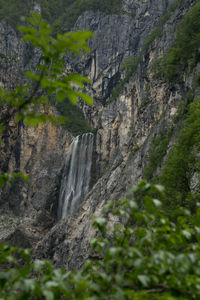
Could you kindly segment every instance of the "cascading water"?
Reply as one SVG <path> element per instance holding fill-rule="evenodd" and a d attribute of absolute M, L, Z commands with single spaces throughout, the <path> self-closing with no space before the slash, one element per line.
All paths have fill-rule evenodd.
<path fill-rule="evenodd" d="M 87 133 L 76 137 L 72 145 L 72 150 L 70 156 L 68 158 L 65 166 L 61 183 L 60 193 L 59 197 L 58 218 L 59 219 L 65 218 L 68 214 L 72 214 L 76 209 L 89 190 L 90 181 L 91 177 L 92 155 L 93 147 L 93 133 Z"/>

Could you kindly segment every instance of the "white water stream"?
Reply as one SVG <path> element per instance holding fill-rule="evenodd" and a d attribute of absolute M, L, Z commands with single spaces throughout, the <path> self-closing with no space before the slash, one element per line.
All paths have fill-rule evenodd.
<path fill-rule="evenodd" d="M 73 213 L 80 204 L 84 197 L 85 197 L 89 190 L 91 175 L 92 158 L 93 144 L 93 133 L 87 133 L 76 137 L 72 145 L 72 150 L 70 156 L 67 160 L 64 170 L 61 185 L 59 197 L 58 218 L 59 219 L 65 218 L 68 215 Z"/>

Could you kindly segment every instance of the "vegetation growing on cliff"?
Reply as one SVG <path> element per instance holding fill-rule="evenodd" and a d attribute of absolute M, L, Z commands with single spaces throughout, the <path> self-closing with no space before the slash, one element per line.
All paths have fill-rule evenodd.
<path fill-rule="evenodd" d="M 78 18 L 84 11 L 89 10 L 100 11 L 104 12 L 108 14 L 112 14 L 119 13 L 121 10 L 122 0 L 108 0 L 106 1 L 98 0 L 39 0 L 35 2 L 41 5 L 41 13 L 44 19 L 46 19 L 48 23 L 52 25 L 54 34 L 60 32 L 64 30 L 70 30 L 73 26 Z M 15 0 L 2 0 L 0 4 L 0 20 L 7 20 L 15 29 L 20 23 L 20 16 L 28 16 L 32 8 L 33 10 L 33 1 Z"/>
<path fill-rule="evenodd" d="M 178 112 L 174 121 L 181 124 L 178 140 L 174 147 L 170 151 L 166 164 L 160 177 L 153 180 L 158 181 L 166 186 L 167 202 L 167 206 L 169 210 L 173 210 L 177 206 L 195 207 L 196 203 L 199 198 L 199 187 L 195 186 L 196 192 L 191 190 L 191 179 L 195 173 L 198 178 L 200 171 L 199 166 L 199 159 L 198 155 L 200 135 L 200 113 L 200 103 L 199 98 L 195 98 L 195 90 L 200 84 L 200 76 L 196 74 L 192 88 L 187 93 L 184 100 L 179 106 Z M 190 73 L 200 60 L 200 54 L 199 50 L 200 44 L 200 0 L 192 8 L 190 12 L 183 18 L 178 28 L 175 43 L 167 52 L 163 57 L 156 61 L 153 67 L 154 75 L 170 83 L 177 82 L 181 83 L 182 78 L 182 74 Z M 152 142 L 149 153 L 149 160 L 143 174 L 148 180 L 152 179 L 155 171 L 161 163 L 165 155 L 170 136 L 166 135 L 163 141 L 161 133 Z"/>
<path fill-rule="evenodd" d="M 21 16 L 25 16 L 29 15 L 31 7 L 31 5 L 30 1 L 14 0 L 1 0 L 0 3 L 0 21 L 3 20 L 4 20 L 10 23 L 14 28 L 21 23 L 21 19 L 20 21 Z"/>
<path fill-rule="evenodd" d="M 200 60 L 200 50 L 199 52 L 200 44 L 200 2 L 198 1 L 192 8 L 190 12 L 186 16 L 185 15 L 180 23 L 177 33 L 176 39 L 174 44 L 161 59 L 157 60 L 154 65 L 153 70 L 156 77 L 162 77 L 164 80 L 169 82 L 174 80 L 179 81 L 183 72 L 191 72 L 194 67 Z"/>
<path fill-rule="evenodd" d="M 176 40 L 173 47 L 170 48 L 167 53 L 164 57 L 155 61 L 152 69 L 154 73 L 154 77 L 164 78 L 164 80 L 169 82 L 175 80 L 180 80 L 180 74 L 186 70 L 191 71 L 192 69 L 200 59 L 200 53 L 199 49 L 200 45 L 200 3 L 198 0 L 189 13 L 184 17 L 180 23 L 179 28 L 177 32 Z M 131 56 L 124 61 L 122 68 L 122 70 L 126 70 L 126 74 L 124 79 L 120 81 L 117 86 L 113 90 L 109 102 L 114 101 L 120 93 L 125 85 L 135 73 L 139 64 L 141 63 L 143 56 L 148 48 L 156 38 L 161 36 L 165 23 L 170 19 L 171 15 L 174 11 L 180 4 L 180 0 L 175 0 L 171 5 L 167 13 L 160 19 L 158 27 L 151 32 L 149 36 L 144 42 L 142 47 L 139 53 L 136 57 Z"/>
<path fill-rule="evenodd" d="M 85 118 L 83 113 L 79 107 L 75 105 L 74 105 L 67 99 L 63 100 L 63 101 L 56 104 L 56 107 L 61 116 L 64 116 L 65 118 L 63 125 L 66 129 L 72 132 L 72 134 L 76 136 L 87 132 L 92 132 L 93 130 Z"/>
<path fill-rule="evenodd" d="M 176 207 L 187 207 L 195 209 L 196 204 L 200 199 L 199 192 L 200 188 L 196 181 L 195 191 L 191 191 L 191 178 L 195 176 L 199 177 L 200 173 L 200 163 L 198 154 L 200 149 L 199 145 L 200 137 L 200 98 L 197 98 L 189 105 L 188 112 L 185 117 L 185 121 L 181 121 L 181 127 L 178 138 L 176 143 L 169 152 L 167 160 L 160 176 L 155 177 L 155 172 L 159 166 L 163 163 L 163 159 L 167 153 L 167 147 L 173 132 L 173 128 L 167 131 L 167 134 L 161 131 L 157 137 L 153 138 L 149 152 L 149 159 L 146 167 L 144 173 L 145 178 L 161 184 L 165 186 L 167 198 L 166 207 L 171 213 Z"/>
<path fill-rule="evenodd" d="M 191 191 L 191 178 L 195 173 L 198 177 L 200 173 L 200 163 L 198 154 L 200 149 L 199 140 L 200 142 L 200 98 L 196 98 L 189 106 L 189 111 L 185 120 L 182 125 L 182 128 L 179 135 L 178 140 L 176 144 L 172 149 L 169 154 L 167 162 L 159 179 L 160 183 L 164 184 L 166 188 L 166 194 L 168 199 L 167 204 L 172 209 L 177 206 L 186 206 L 192 207 L 196 205 L 197 201 L 200 197 L 198 192 L 200 187 L 196 186 L 196 193 Z"/>
<path fill-rule="evenodd" d="M 125 78 L 118 83 L 116 87 L 115 86 L 112 92 L 109 101 L 109 103 L 116 99 L 119 95 L 123 88 L 125 84 L 129 82 L 130 78 L 134 75 L 139 65 L 142 61 L 142 59 L 146 51 L 155 39 L 161 36 L 164 26 L 169 19 L 170 19 L 171 15 L 180 4 L 180 0 L 175 0 L 170 6 L 167 13 L 159 20 L 159 24 L 150 34 L 146 40 L 145 40 L 139 53 L 136 57 L 131 56 L 126 59 L 123 63 L 122 67 L 122 71 L 124 70 L 126 71 L 125 76 Z"/>
<path fill-rule="evenodd" d="M 148 157 L 147 164 L 144 170 L 144 178 L 148 180 L 152 180 L 153 176 L 155 176 L 155 171 L 162 165 L 163 159 L 167 152 L 167 147 L 172 136 L 173 132 L 173 127 L 171 128 L 165 128 L 167 127 L 162 128 L 162 124 L 161 123 L 161 128 L 157 136 L 153 137 L 148 154 Z"/>

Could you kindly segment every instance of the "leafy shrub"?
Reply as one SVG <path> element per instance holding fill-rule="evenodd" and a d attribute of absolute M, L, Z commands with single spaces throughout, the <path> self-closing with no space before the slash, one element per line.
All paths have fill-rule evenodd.
<path fill-rule="evenodd" d="M 191 71 L 200 59 L 200 54 L 199 50 L 200 44 L 200 2 L 198 1 L 192 8 L 190 12 L 185 16 L 183 18 L 179 26 L 174 46 L 169 49 L 164 57 L 158 60 L 154 66 L 153 70 L 156 77 L 162 77 L 168 82 L 176 80 L 180 81 L 180 75 L 186 70 Z"/>
<path fill-rule="evenodd" d="M 168 206 L 171 205 L 171 208 L 175 207 L 178 205 L 190 205 L 190 206 L 194 205 L 193 201 L 188 201 L 188 196 L 191 200 L 190 181 L 192 174 L 195 172 L 199 173 L 200 171 L 199 159 L 197 154 L 200 149 L 199 145 L 200 135 L 200 97 L 192 102 L 189 106 L 189 110 L 186 118 L 182 125 L 178 139 L 178 141 L 175 145 L 170 152 L 166 165 L 163 170 L 162 174 L 159 178 L 160 183 L 165 184 L 166 189 L 166 193 L 169 199 Z"/>
<path fill-rule="evenodd" d="M 169 128 L 171 129 L 161 129 L 159 132 L 158 136 L 154 137 L 152 140 L 148 154 L 148 161 L 146 166 L 144 170 L 144 178 L 148 180 L 151 180 L 153 177 L 154 173 L 158 167 L 161 167 L 161 164 L 163 159 L 167 152 L 167 147 L 169 143 L 171 137 L 173 133 L 173 128 Z"/>
<path fill-rule="evenodd" d="M 53 269 L 51 262 L 35 260 L 31 263 L 30 256 L 27 251 L 2 245 L 0 247 L 0 295 L 2 299 L 46 299 L 136 299 L 141 300 L 146 299 L 151 300 L 200 299 L 200 281 L 199 277 L 200 269 L 200 210 L 198 206 L 193 216 L 189 210 L 181 208 L 174 213 L 173 221 L 166 216 L 162 207 L 162 201 L 165 197 L 162 186 L 150 184 L 142 181 L 128 193 L 122 202 L 108 202 L 105 206 L 102 213 L 108 217 L 97 217 L 94 222 L 94 227 L 98 229 L 99 235 L 91 241 L 93 252 L 90 259 L 86 262 L 81 270 L 67 271 L 63 269 Z M 157 194 L 161 200 L 152 198 L 151 194 Z M 114 223 L 109 221 L 109 217 L 116 219 Z"/>

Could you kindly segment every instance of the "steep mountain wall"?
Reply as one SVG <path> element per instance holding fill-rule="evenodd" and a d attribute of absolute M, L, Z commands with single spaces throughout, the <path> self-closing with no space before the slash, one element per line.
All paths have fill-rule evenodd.
<path fill-rule="evenodd" d="M 102 207 L 106 201 L 120 199 L 132 185 L 136 184 L 144 175 L 144 169 L 148 162 L 148 155 L 151 143 L 153 137 L 158 136 L 161 130 L 167 133 L 172 124 L 176 128 L 167 146 L 167 153 L 176 139 L 178 128 L 174 121 L 179 104 L 184 101 L 186 93 L 192 85 L 194 78 L 194 74 L 199 73 L 199 63 L 189 76 L 182 75 L 184 83 L 180 85 L 166 82 L 152 78 L 151 66 L 154 59 L 162 55 L 171 45 L 175 37 L 176 30 L 180 20 L 190 9 L 194 1 L 181 1 L 180 7 L 174 10 L 169 19 L 164 26 L 162 36 L 154 40 L 144 54 L 135 74 L 131 78 L 114 101 L 103 106 L 107 99 L 103 83 L 106 77 L 108 82 L 113 82 L 113 78 L 120 69 L 120 53 L 125 56 L 130 40 L 126 37 L 134 37 L 131 27 L 131 19 L 128 15 L 120 16 L 107 16 L 97 13 L 97 26 L 95 37 L 91 43 L 92 53 L 92 62 L 88 63 L 82 62 L 83 69 L 89 65 L 86 69 L 87 73 L 92 79 L 92 87 L 97 94 L 93 108 L 94 114 L 93 120 L 97 117 L 98 130 L 96 136 L 96 145 L 95 152 L 97 165 L 95 177 L 99 178 L 93 187 L 83 205 L 75 215 L 57 224 L 44 238 L 38 245 L 36 249 L 36 256 L 43 257 L 51 257 L 57 266 L 65 264 L 70 268 L 80 267 L 82 263 L 89 255 L 89 242 L 95 234 L 92 224 L 91 215 L 99 215 Z M 95 30 L 95 14 L 88 12 L 79 18 L 76 29 L 84 24 L 84 28 Z M 148 2 L 141 4 L 140 11 L 143 18 L 145 13 L 148 17 L 153 13 L 147 10 L 159 4 L 155 1 L 152 7 Z M 95 50 L 94 41 L 98 40 L 98 29 L 100 33 L 100 49 Z M 115 27 L 114 35 L 118 37 L 118 41 L 112 40 L 111 28 Z M 162 13 L 165 13 L 166 5 L 159 3 Z M 138 36 L 138 45 L 144 41 L 144 37 Z M 93 116 L 90 107 L 88 112 L 86 107 L 86 115 Z M 131 48 L 136 54 L 139 47 Z M 119 24 L 119 19 L 123 20 L 120 27 L 115 24 Z M 120 49 L 121 45 L 125 46 L 125 51 Z M 198 87 L 195 92 L 197 97 L 199 93 Z M 115 45 L 120 45 L 117 53 Z M 160 166 L 154 171 L 159 172 Z M 102 28 L 106 28 L 105 33 Z M 125 40 L 120 42 L 120 38 Z M 107 56 L 107 52 L 112 54 Z M 102 62 L 99 57 L 103 57 Z M 124 75 L 120 73 L 119 77 Z M 124 36 L 121 32 L 125 32 Z"/>
<path fill-rule="evenodd" d="M 94 36 L 90 42 L 91 54 L 79 60 L 75 59 L 71 61 L 71 68 L 90 77 L 93 85 L 87 90 L 94 96 L 94 104 L 91 108 L 80 102 L 80 106 L 91 125 L 97 129 L 93 156 L 92 188 L 78 211 L 73 215 L 62 220 L 55 225 L 61 174 L 69 148 L 73 138 L 71 134 L 60 128 L 53 128 L 50 124 L 34 129 L 20 126 L 14 136 L 7 139 L 14 145 L 7 155 L 7 164 L 11 170 L 15 169 L 18 160 L 18 167 L 30 175 L 30 183 L 17 183 L 11 187 L 7 187 L 2 193 L 1 201 L 3 213 L 9 211 L 15 214 L 15 218 L 9 220 L 9 230 L 2 225 L 2 240 L 6 240 L 16 243 L 13 237 L 13 232 L 17 232 L 19 236 L 23 235 L 30 246 L 36 247 L 34 256 L 42 258 L 51 258 L 57 266 L 66 265 L 71 268 L 80 267 L 84 260 L 90 255 L 89 242 L 96 232 L 92 228 L 91 214 L 99 214 L 102 207 L 107 200 L 117 200 L 124 196 L 129 188 L 143 178 L 145 168 L 148 162 L 152 139 L 163 131 L 166 136 L 171 125 L 175 128 L 169 139 L 166 149 L 166 155 L 171 146 L 176 140 L 179 124 L 174 122 L 179 104 L 184 101 L 186 94 L 193 84 L 195 75 L 200 73 L 200 67 L 198 63 L 190 74 L 181 74 L 182 84 L 172 82 L 168 83 L 160 79 L 153 78 L 151 68 L 154 60 L 167 51 L 174 41 L 178 25 L 183 16 L 190 10 L 195 1 L 191 0 L 183 0 L 172 10 L 162 25 L 162 33 L 154 37 L 142 53 L 136 70 L 122 86 L 114 100 L 110 101 L 113 88 L 125 78 L 126 74 L 121 69 L 122 63 L 126 57 L 139 55 L 144 43 L 154 28 L 159 25 L 159 19 L 168 12 L 170 5 L 173 1 L 161 1 L 157 0 L 149 1 L 125 0 L 123 7 L 123 12 L 119 15 L 107 15 L 103 13 L 89 11 L 80 16 L 73 30 L 88 29 L 94 31 Z M 154 174 L 160 173 L 161 164 L 154 169 Z M 2 24 L 0 28 L 5 31 L 7 24 Z M 199 96 L 199 91 L 196 87 L 195 96 Z M 21 60 L 25 54 L 20 54 Z"/>

